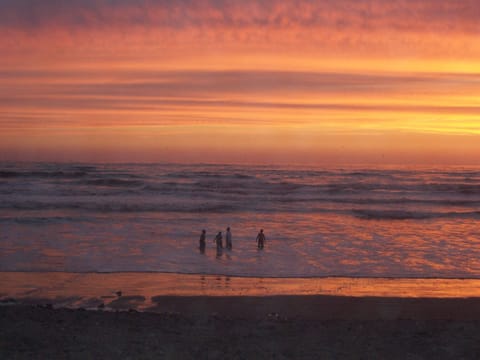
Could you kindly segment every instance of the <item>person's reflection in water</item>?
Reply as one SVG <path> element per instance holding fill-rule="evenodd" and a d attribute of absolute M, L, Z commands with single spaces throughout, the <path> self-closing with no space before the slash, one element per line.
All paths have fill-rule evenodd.
<path fill-rule="evenodd" d="M 223 245 L 222 242 L 223 238 L 221 230 L 215 237 L 214 241 L 216 244 L 216 257 L 219 258 L 222 254 Z"/>
<path fill-rule="evenodd" d="M 258 249 L 263 249 L 264 247 L 265 239 L 266 239 L 262 228 L 256 238 Z"/>
<path fill-rule="evenodd" d="M 199 247 L 200 251 L 202 254 L 205 253 L 206 243 L 206 230 L 204 229 L 201 234 L 200 237 L 199 243 Z"/>
<path fill-rule="evenodd" d="M 217 247 L 216 252 L 216 258 L 219 259 L 220 259 L 223 253 L 223 249 L 219 247 Z"/>
<path fill-rule="evenodd" d="M 222 241 L 223 239 L 222 233 L 220 230 L 215 237 L 214 240 L 215 244 L 216 242 L 217 249 L 222 249 L 223 247 Z"/>
<path fill-rule="evenodd" d="M 232 249 L 232 234 L 230 228 L 231 227 L 227 227 L 226 232 L 226 245 L 227 249 Z"/>

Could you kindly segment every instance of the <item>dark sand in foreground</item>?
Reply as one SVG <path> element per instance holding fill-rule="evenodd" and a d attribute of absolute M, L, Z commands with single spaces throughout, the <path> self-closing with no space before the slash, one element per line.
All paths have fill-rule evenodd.
<path fill-rule="evenodd" d="M 124 311 L 92 311 L 53 308 L 45 306 L 9 305 L 0 307 L 0 359 L 55 359 L 59 358 L 80 359 L 162 359 L 273 359 L 291 358 L 334 359 L 342 358 L 363 359 L 473 359 L 480 358 L 480 298 L 452 299 L 404 298 L 366 298 L 323 296 L 213 297 L 178 297 L 160 296 L 153 299 L 154 307 L 148 312 Z M 128 299 L 118 301 L 129 303 Z"/>

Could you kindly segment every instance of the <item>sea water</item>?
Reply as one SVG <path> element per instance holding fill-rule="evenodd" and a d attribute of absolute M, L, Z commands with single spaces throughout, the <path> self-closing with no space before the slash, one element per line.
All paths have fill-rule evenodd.
<path fill-rule="evenodd" d="M 330 167 L 146 164 L 0 163 L 0 272 L 163 272 L 263 277 L 309 277 L 480 278 L 480 169 L 471 167 Z M 226 227 L 232 228 L 233 249 L 217 252 L 212 238 L 221 230 L 224 236 Z M 264 229 L 266 240 L 265 250 L 257 250 L 255 239 L 260 229 Z M 198 243 L 202 228 L 208 233 L 206 253 L 199 252 Z"/>

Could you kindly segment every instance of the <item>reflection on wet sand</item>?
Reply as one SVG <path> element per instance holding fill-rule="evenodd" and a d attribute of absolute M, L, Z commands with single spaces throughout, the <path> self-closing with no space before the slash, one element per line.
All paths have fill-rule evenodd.
<path fill-rule="evenodd" d="M 480 297 L 480 280 L 470 279 L 398 279 L 376 278 L 251 278 L 214 275 L 203 275 L 152 273 L 35 273 L 3 272 L 0 278 L 1 298 L 4 303 L 17 302 L 33 304 L 49 303 L 60 306 L 93 308 L 104 307 L 115 309 L 145 309 L 153 306 L 152 299 L 156 296 L 263 296 L 286 295 L 325 295 L 363 297 L 412 297 L 451 298 Z"/>

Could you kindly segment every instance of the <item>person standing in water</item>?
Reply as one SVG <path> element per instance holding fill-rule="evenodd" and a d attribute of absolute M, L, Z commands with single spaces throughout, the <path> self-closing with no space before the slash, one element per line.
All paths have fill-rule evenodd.
<path fill-rule="evenodd" d="M 222 240 L 223 240 L 222 232 L 220 231 L 215 237 L 214 242 L 216 243 L 217 251 L 223 248 Z"/>
<path fill-rule="evenodd" d="M 265 236 L 263 232 L 263 229 L 261 229 L 257 236 L 256 240 L 257 242 L 257 246 L 259 249 L 263 249 L 264 248 Z"/>
<path fill-rule="evenodd" d="M 201 235 L 200 234 L 199 246 L 200 252 L 203 253 L 205 252 L 206 242 L 206 231 L 207 230 L 203 229 Z"/>
<path fill-rule="evenodd" d="M 227 249 L 232 249 L 232 234 L 230 230 L 230 227 L 227 227 L 226 232 L 226 245 Z"/>

